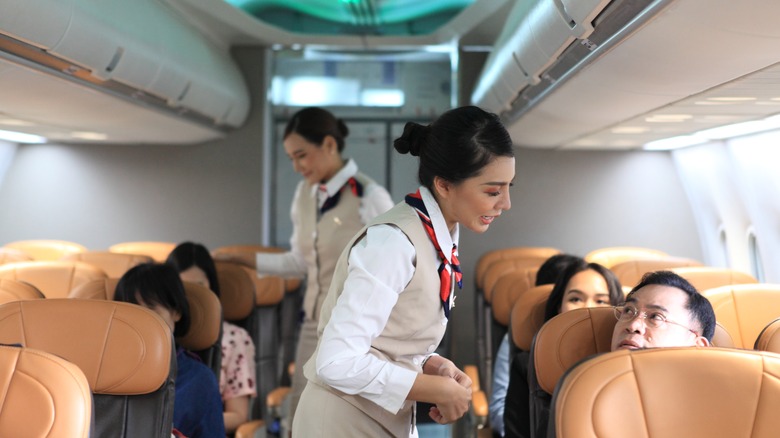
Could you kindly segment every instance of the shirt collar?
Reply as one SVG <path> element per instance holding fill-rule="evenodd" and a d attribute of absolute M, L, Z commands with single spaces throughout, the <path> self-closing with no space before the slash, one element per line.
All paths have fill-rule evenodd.
<path fill-rule="evenodd" d="M 321 194 L 326 195 L 323 199 L 333 196 L 336 193 L 346 184 L 348 179 L 356 175 L 358 171 L 357 163 L 352 159 L 348 159 L 345 165 L 329 180 L 324 184 L 316 184 L 312 185 L 312 197 L 320 190 L 320 186 L 324 188 Z"/>
<path fill-rule="evenodd" d="M 426 187 L 420 186 L 421 197 L 430 217 L 438 243 L 446 257 L 448 262 L 452 262 L 451 257 L 453 244 L 457 244 L 459 237 L 459 224 L 456 224 L 451 234 L 448 229 L 446 222 L 438 204 L 431 192 Z"/>

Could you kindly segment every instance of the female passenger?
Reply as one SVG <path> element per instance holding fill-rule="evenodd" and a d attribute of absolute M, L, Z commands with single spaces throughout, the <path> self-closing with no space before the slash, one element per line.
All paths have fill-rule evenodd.
<path fill-rule="evenodd" d="M 218 256 L 219 259 L 236 261 L 255 268 L 258 273 L 291 277 L 307 275 L 306 289 L 303 300 L 303 321 L 296 351 L 295 372 L 292 381 L 288 422 L 296 409 L 297 401 L 306 383 L 302 373 L 303 366 L 313 352 L 317 342 L 317 329 L 322 303 L 329 288 L 336 261 L 349 240 L 371 219 L 392 207 L 393 203 L 388 192 L 381 186 L 359 171 L 354 160 L 341 157 L 349 130 L 343 121 L 324 109 L 312 107 L 299 110 L 285 127 L 283 145 L 295 171 L 302 175 L 303 179 L 297 186 L 291 208 L 293 231 L 290 241 L 291 251 L 281 254 L 259 253 L 250 258 L 228 255 Z"/>
<path fill-rule="evenodd" d="M 228 433 L 234 433 L 237 427 L 248 420 L 250 399 L 256 395 L 255 381 L 256 377 L 254 360 L 255 347 L 249 334 L 244 328 L 223 320 L 221 344 L 221 370 L 219 378 L 219 387 L 224 406 L 223 412 L 225 428 Z M 165 261 L 176 270 L 182 280 L 200 284 L 208 288 L 220 297 L 220 288 L 215 264 L 207 248 L 200 243 L 185 242 L 176 246 Z"/>
<path fill-rule="evenodd" d="M 471 397 L 470 379 L 448 359 L 433 354 L 445 331 L 454 298 L 454 286 L 461 283 L 457 244 L 461 225 L 477 233 L 485 232 L 496 218 L 510 207 L 509 188 L 516 172 L 511 138 L 497 117 L 476 107 L 463 107 L 448 111 L 428 126 L 407 122 L 403 135 L 393 143 L 397 151 L 420 157 L 419 176 L 421 187 L 386 213 L 378 217 L 352 239 L 338 261 L 330 290 L 322 309 L 320 328 L 322 332 L 315 354 L 304 369 L 308 382 L 294 418 L 293 437 L 394 437 L 416 435 L 414 401 L 434 403 L 428 414 L 438 424 L 452 423 L 465 414 Z"/>
<path fill-rule="evenodd" d="M 225 436 L 221 402 L 218 385 L 214 373 L 193 354 L 177 346 L 177 374 L 175 382 L 174 419 L 174 428 L 188 438 L 212 438 Z M 190 326 L 190 316 L 189 307 L 182 283 L 177 272 L 169 265 L 156 263 L 148 263 L 134 266 L 122 276 L 117 285 L 113 300 L 137 304 L 155 311 L 168 325 L 176 338 L 186 335 Z"/>
<path fill-rule="evenodd" d="M 557 279 L 545 306 L 545 322 L 562 313 L 579 308 L 592 307 L 609 307 L 618 305 L 624 302 L 624 297 L 620 283 L 612 272 L 600 264 L 586 262 L 582 258 L 567 267 Z M 506 437 L 522 438 L 543 436 L 546 431 L 546 415 L 542 412 L 534 421 L 538 426 L 536 431 L 532 430 L 531 409 L 529 397 L 542 395 L 534 393 L 528 382 L 529 362 L 529 352 L 518 351 L 512 359 L 504 413 L 504 428 Z"/>

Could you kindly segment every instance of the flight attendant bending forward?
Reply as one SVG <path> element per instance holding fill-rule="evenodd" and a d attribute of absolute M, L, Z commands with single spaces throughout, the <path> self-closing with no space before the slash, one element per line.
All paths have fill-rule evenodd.
<path fill-rule="evenodd" d="M 420 188 L 390 210 L 374 219 L 352 239 L 338 260 L 331 286 L 322 308 L 317 349 L 304 368 L 307 384 L 295 415 L 292 431 L 294 437 L 397 437 L 416 436 L 414 401 L 434 403 L 428 415 L 439 424 L 453 423 L 466 413 L 471 396 L 471 380 L 449 360 L 433 353 L 444 335 L 454 298 L 454 286 L 462 282 L 457 250 L 460 225 L 480 234 L 510 205 L 509 188 L 516 172 L 511 138 L 497 117 L 476 107 L 461 107 L 446 112 L 428 126 L 407 122 L 403 135 L 393 143 L 397 151 L 418 156 Z"/>

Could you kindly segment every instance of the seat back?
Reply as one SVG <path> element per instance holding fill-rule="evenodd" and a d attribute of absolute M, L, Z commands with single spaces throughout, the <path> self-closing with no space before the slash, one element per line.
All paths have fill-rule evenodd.
<path fill-rule="evenodd" d="M 649 248 L 637 247 L 607 247 L 594 250 L 585 255 L 585 260 L 590 263 L 597 263 L 610 269 L 617 264 L 630 260 L 661 258 L 668 258 L 670 255 L 662 251 Z"/>
<path fill-rule="evenodd" d="M 81 262 L 57 261 L 32 261 L 30 262 L 22 262 L 0 265 L 0 278 L 6 278 L 30 283 L 40 290 L 48 298 L 64 298 L 68 296 L 71 290 L 77 286 L 90 280 L 107 277 L 100 268 Z"/>
<path fill-rule="evenodd" d="M 41 299 L 46 297 L 34 286 L 28 283 L 23 282 L 6 278 L 0 278 L 0 305 L 8 302 L 32 299 Z"/>
<path fill-rule="evenodd" d="M 500 278 L 496 283 L 493 290 L 491 308 L 494 321 L 498 324 L 504 327 L 508 327 L 512 308 L 517 299 L 528 290 L 535 287 L 536 275 L 539 267 L 530 267 L 515 272 L 509 273 Z"/>
<path fill-rule="evenodd" d="M 753 347 L 761 331 L 772 321 L 780 317 L 780 284 L 735 284 L 702 290 L 702 294 L 711 302 L 718 322 L 723 325 L 733 338 L 735 347 L 749 349 Z"/>
<path fill-rule="evenodd" d="M 98 267 L 104 271 L 108 277 L 115 278 L 120 278 L 131 268 L 139 264 L 153 262 L 153 258 L 147 255 L 131 254 L 103 251 L 85 251 L 85 252 L 69 254 L 63 257 L 61 260 L 68 261 L 76 261 L 83 262 Z"/>
<path fill-rule="evenodd" d="M 516 258 L 528 258 L 541 259 L 545 260 L 553 255 L 560 254 L 561 251 L 555 248 L 543 247 L 512 247 L 494 250 L 484 253 L 479 259 L 475 268 L 475 283 L 478 289 L 484 290 L 484 278 L 490 266 L 495 262 L 502 260 Z"/>
<path fill-rule="evenodd" d="M 0 436 L 9 437 L 34 436 L 56 438 L 89 438 L 92 422 L 92 397 L 87 380 L 80 368 L 64 359 L 40 350 L 3 345 L 0 349 L 0 369 L 4 370 L 0 377 L 0 391 L 3 395 L 3 401 L 0 407 Z"/>
<path fill-rule="evenodd" d="M 768 351 L 778 353 L 780 353 L 780 317 L 766 325 L 757 338 L 754 345 L 754 350 Z"/>
<path fill-rule="evenodd" d="M 686 267 L 703 266 L 700 262 L 692 259 L 673 257 L 665 257 L 663 258 L 641 259 L 627 260 L 616 264 L 610 268 L 620 282 L 625 287 L 632 288 L 640 282 L 642 277 L 645 273 L 681 267 Z"/>
<path fill-rule="evenodd" d="M 266 246 L 257 244 L 247 244 L 243 245 L 230 245 L 219 247 L 213 251 L 212 250 L 213 255 L 222 254 L 244 254 L 265 253 L 281 253 L 285 251 L 283 248 Z M 293 292 L 298 290 L 301 285 L 301 280 L 297 278 L 285 278 L 284 280 L 286 292 Z"/>
<path fill-rule="evenodd" d="M 530 351 L 533 339 L 536 334 L 544 323 L 545 306 L 548 298 L 554 286 L 555 285 L 549 284 L 534 287 L 528 290 L 520 296 L 513 306 L 510 321 L 511 336 L 515 347 L 521 351 Z"/>
<path fill-rule="evenodd" d="M 0 247 L 0 265 L 17 262 L 28 261 L 32 261 L 33 258 L 21 251 L 13 248 Z"/>
<path fill-rule="evenodd" d="M 39 240 L 27 240 L 17 241 L 5 244 L 4 247 L 19 250 L 34 260 L 49 261 L 53 261 L 58 260 L 62 257 L 67 254 L 83 252 L 87 250 L 87 248 L 77 243 L 59 240 L 48 240 L 43 239 Z"/>
<path fill-rule="evenodd" d="M 686 348 L 664 348 L 632 351 L 624 350 L 604 354 L 581 363 L 565 376 L 554 396 L 554 413 L 550 420 L 549 436 L 572 438 L 613 438 L 629 436 L 642 437 L 741 437 L 764 438 L 775 437 L 780 429 L 780 417 L 775 413 L 780 400 L 780 356 L 774 353 L 732 349 L 690 347 Z"/>
<path fill-rule="evenodd" d="M 173 416 L 174 384 L 176 366 L 173 342 L 169 327 L 155 312 L 133 304 L 101 300 L 59 299 L 46 299 L 14 302 L 0 305 L 0 343 L 7 344 L 17 343 L 27 347 L 42 350 L 63 358 L 77 365 L 84 374 L 94 395 L 95 437 L 137 437 L 170 438 Z"/>
<path fill-rule="evenodd" d="M 672 268 L 671 271 L 676 273 L 684 278 L 692 284 L 697 290 L 701 292 L 705 290 L 727 285 L 742 284 L 751 284 L 758 283 L 758 280 L 746 273 L 726 268 L 709 267 L 702 266 L 698 267 L 690 267 Z"/>
<path fill-rule="evenodd" d="M 244 320 L 252 314 L 256 301 L 254 294 L 255 290 L 255 285 L 252 278 L 247 272 L 248 271 L 235 263 L 223 262 L 215 262 L 218 280 L 220 287 L 221 294 L 219 298 L 222 306 L 224 319 L 228 321 L 235 322 Z"/>
<path fill-rule="evenodd" d="M 132 242 L 125 242 L 114 244 L 109 247 L 109 252 L 138 255 L 145 255 L 150 257 L 157 262 L 164 263 L 170 253 L 176 246 L 176 244 L 171 242 L 151 241 L 134 241 Z"/>

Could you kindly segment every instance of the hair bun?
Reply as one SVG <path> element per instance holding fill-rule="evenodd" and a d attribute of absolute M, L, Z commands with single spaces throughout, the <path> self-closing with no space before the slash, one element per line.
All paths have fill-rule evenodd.
<path fill-rule="evenodd" d="M 394 141 L 394 148 L 400 153 L 404 154 L 409 153 L 414 156 L 419 156 L 421 145 L 425 142 L 429 132 L 429 127 L 413 122 L 407 122 L 404 128 L 403 134 L 399 138 Z"/>

